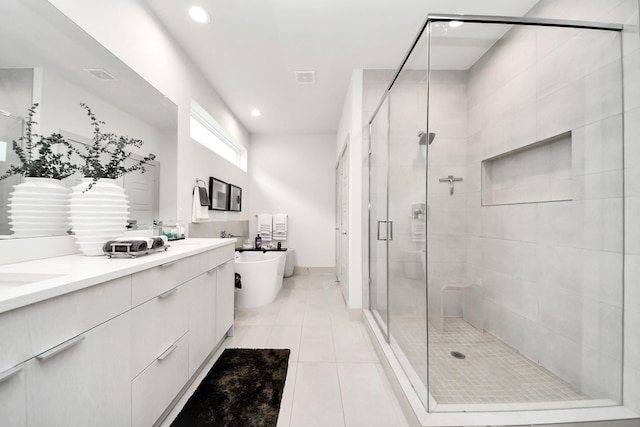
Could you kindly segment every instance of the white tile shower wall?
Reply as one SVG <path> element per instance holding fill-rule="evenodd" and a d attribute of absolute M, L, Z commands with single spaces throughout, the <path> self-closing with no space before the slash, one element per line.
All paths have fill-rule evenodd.
<path fill-rule="evenodd" d="M 636 309 L 640 306 L 640 255 L 625 255 L 625 307 L 629 307 L 624 312 L 625 332 L 623 337 L 625 343 L 624 374 L 625 372 L 623 393 L 624 399 L 624 404 L 629 406 L 633 410 L 640 412 L 640 370 L 640 334 L 638 333 L 640 322 L 640 310 Z M 640 217 L 640 213 L 635 217 L 636 218 Z"/>
<path fill-rule="evenodd" d="M 468 257 L 468 272 L 477 272 L 485 289 L 485 328 L 521 352 L 594 397 L 620 400 L 621 303 L 622 211 L 621 186 L 621 119 L 619 50 L 614 33 L 586 33 L 576 37 L 576 30 L 556 29 L 514 28 L 470 70 L 468 91 L 469 131 L 468 168 L 487 158 L 570 130 L 574 132 L 572 144 L 572 201 L 488 207 L 469 211 L 469 228 L 473 247 L 484 252 L 482 259 Z M 578 7 L 574 2 L 566 10 L 553 2 L 541 1 L 532 16 L 597 19 L 611 7 L 617 7 L 624 2 L 609 3 L 588 1 Z M 587 374 L 593 366 L 611 373 L 606 382 Z"/>
<path fill-rule="evenodd" d="M 467 265 L 468 213 L 470 206 L 469 178 L 466 164 L 468 123 L 467 116 L 467 73 L 460 71 L 433 71 L 430 76 L 429 99 L 429 131 L 437 133 L 433 143 L 429 146 L 428 191 L 429 215 L 427 227 L 429 243 L 428 262 L 429 280 L 428 284 L 430 297 L 439 300 L 435 305 L 442 304 L 444 316 L 462 317 L 463 313 L 463 294 L 459 292 L 449 292 L 445 295 L 441 295 L 441 288 L 446 285 L 468 285 Z M 438 180 L 449 176 L 462 177 L 462 181 L 455 182 L 453 196 L 448 182 L 442 182 Z"/>
<path fill-rule="evenodd" d="M 571 137 L 569 133 L 563 136 L 523 150 L 509 153 L 502 157 L 486 160 L 482 164 L 482 191 L 483 205 L 490 205 L 570 200 L 572 191 L 571 170 L 572 159 L 571 150 Z"/>
<path fill-rule="evenodd" d="M 605 18 L 625 23 L 624 54 L 625 122 L 625 219 L 625 276 L 624 345 L 624 378 L 623 403 L 629 408 L 640 413 L 640 333 L 640 309 L 640 248 L 640 143 L 640 72 L 640 38 L 638 26 L 638 2 L 634 0 L 620 1 L 618 8 L 612 8 L 610 14 Z"/>

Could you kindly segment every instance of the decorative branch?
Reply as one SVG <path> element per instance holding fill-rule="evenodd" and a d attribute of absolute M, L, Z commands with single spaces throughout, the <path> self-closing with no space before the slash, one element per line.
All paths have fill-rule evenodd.
<path fill-rule="evenodd" d="M 20 165 L 12 165 L 4 174 L 0 176 L 0 180 L 16 174 L 26 177 L 37 177 L 59 179 L 63 179 L 75 173 L 78 169 L 77 165 L 71 163 L 70 159 L 73 149 L 70 143 L 59 133 L 52 133 L 48 138 L 33 132 L 33 126 L 38 123 L 33 119 L 39 104 L 35 102 L 28 110 L 25 126 L 25 134 L 17 140 L 12 140 L 12 146 L 20 161 Z M 61 147 L 66 147 L 66 151 L 59 152 Z"/>
<path fill-rule="evenodd" d="M 88 105 L 81 103 L 80 105 L 85 109 L 93 128 L 93 141 L 91 145 L 86 146 L 85 150 L 74 149 L 75 153 L 83 160 L 83 164 L 79 167 L 84 177 L 93 178 L 87 189 L 88 191 L 100 178 L 106 178 L 115 179 L 133 171 L 140 170 L 143 174 L 145 171 L 145 165 L 156 157 L 153 153 L 146 156 L 141 160 L 136 160 L 131 157 L 131 152 L 125 150 L 126 147 L 131 146 L 139 148 L 143 145 L 143 141 L 139 139 L 131 138 L 127 136 L 119 136 L 113 133 L 103 133 L 100 126 L 105 125 L 104 121 L 98 120 L 96 116 Z M 124 163 L 130 159 L 133 164 L 128 166 Z M 106 157 L 109 160 L 102 160 Z"/>

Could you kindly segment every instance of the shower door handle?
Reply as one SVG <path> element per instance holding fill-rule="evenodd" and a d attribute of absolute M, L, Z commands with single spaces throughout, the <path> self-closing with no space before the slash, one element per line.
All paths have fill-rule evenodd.
<path fill-rule="evenodd" d="M 384 241 L 389 241 L 393 240 L 393 221 L 389 220 L 390 221 L 377 221 L 377 240 Z M 384 227 L 380 226 L 384 223 Z"/>

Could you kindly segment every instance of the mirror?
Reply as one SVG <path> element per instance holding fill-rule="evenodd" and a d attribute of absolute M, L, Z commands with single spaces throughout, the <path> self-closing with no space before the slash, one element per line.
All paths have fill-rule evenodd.
<path fill-rule="evenodd" d="M 106 123 L 103 127 L 105 131 L 141 139 L 145 142 L 139 151 L 132 154 L 145 155 L 151 152 L 157 156 L 153 169 L 158 170 L 163 162 L 169 163 L 176 157 L 177 143 L 177 106 L 46 1 L 16 0 L 1 0 L 0 9 L 3 23 L 0 27 L 0 174 L 17 160 L 11 146 L 11 141 L 20 137 L 28 108 L 37 101 L 40 105 L 35 119 L 38 123 L 35 130 L 45 136 L 54 132 L 77 135 L 76 140 L 91 140 L 92 130 L 88 117 L 79 104 L 83 102 L 90 106 L 98 119 Z M 177 209 L 175 196 L 169 197 L 162 192 L 163 178 L 168 183 L 176 178 L 163 175 L 159 182 L 146 183 L 161 191 L 129 191 L 128 195 L 131 206 L 130 217 L 142 226 L 158 219 L 172 219 Z M 13 176 L 0 182 L 0 236 L 9 234 L 7 208 L 9 195 L 13 190 L 13 185 L 23 181 L 21 176 Z M 139 213 L 132 207 L 142 205 L 151 206 L 151 212 Z"/>

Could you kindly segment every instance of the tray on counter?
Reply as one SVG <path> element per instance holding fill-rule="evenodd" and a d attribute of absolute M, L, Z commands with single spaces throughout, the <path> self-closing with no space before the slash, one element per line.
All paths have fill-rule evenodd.
<path fill-rule="evenodd" d="M 150 248 L 140 251 L 134 251 L 132 252 L 128 250 L 131 245 L 132 244 L 124 242 L 121 244 L 112 244 L 112 251 L 103 253 L 109 258 L 115 257 L 116 258 L 131 258 L 143 256 L 158 252 L 166 251 L 171 245 L 164 245 L 160 247 L 154 248 Z M 117 251 L 113 250 L 114 246 L 122 247 L 126 247 L 127 251 Z"/>

